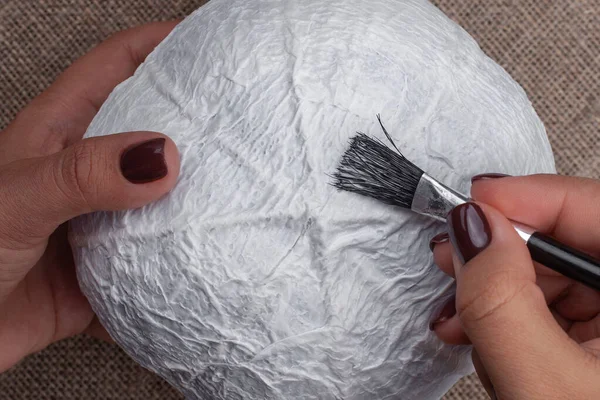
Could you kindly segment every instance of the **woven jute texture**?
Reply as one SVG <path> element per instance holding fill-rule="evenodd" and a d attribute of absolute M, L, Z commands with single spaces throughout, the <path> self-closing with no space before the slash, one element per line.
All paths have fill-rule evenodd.
<path fill-rule="evenodd" d="M 549 133 L 560 173 L 599 178 L 600 172 L 600 0 L 435 0 L 436 4 L 476 38 L 485 52 L 502 65 L 526 90 Z M 72 62 L 114 32 L 148 22 L 185 16 L 203 4 L 203 0 L 0 0 L 0 128 L 6 126 L 20 109 L 45 88 Z M 0 377 L 0 400 L 93 399 L 171 400 L 182 398 L 157 377 L 135 364 L 117 347 L 86 338 L 80 337 L 58 343 L 40 353 L 30 357 Z M 476 378 L 472 376 L 462 380 L 446 395 L 445 400 L 482 399 L 488 398 Z"/>

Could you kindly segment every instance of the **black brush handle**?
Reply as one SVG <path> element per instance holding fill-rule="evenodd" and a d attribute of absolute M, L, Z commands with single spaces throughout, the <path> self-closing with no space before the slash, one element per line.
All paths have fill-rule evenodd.
<path fill-rule="evenodd" d="M 600 290 L 600 262 L 588 255 L 563 244 L 552 238 L 535 231 L 527 241 L 527 246 L 530 252 L 532 259 L 557 272 L 565 276 L 597 290 Z"/>

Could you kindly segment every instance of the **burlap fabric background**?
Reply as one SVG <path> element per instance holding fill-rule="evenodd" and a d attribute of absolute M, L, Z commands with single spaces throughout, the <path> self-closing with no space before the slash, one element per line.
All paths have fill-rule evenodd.
<path fill-rule="evenodd" d="M 504 67 L 525 88 L 547 128 L 556 156 L 559 173 L 600 178 L 600 0 L 435 0 L 436 4 L 474 36 L 487 53 Z M 57 75 L 71 63 L 113 32 L 147 22 L 185 16 L 205 2 L 197 0 L 0 0 L 0 128 L 4 127 L 24 105 L 53 81 Z M 85 338 L 77 338 L 56 344 L 39 354 L 30 357 L 0 377 L 0 400 L 101 399 L 169 400 L 182 398 L 158 378 L 136 365 L 116 347 Z M 469 377 L 458 383 L 445 398 L 449 400 L 487 398 L 475 377 Z"/>

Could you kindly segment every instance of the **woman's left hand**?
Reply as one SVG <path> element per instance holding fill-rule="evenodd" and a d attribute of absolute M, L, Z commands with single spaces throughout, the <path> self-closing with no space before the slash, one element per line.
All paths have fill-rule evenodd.
<path fill-rule="evenodd" d="M 67 236 L 66 222 L 76 216 L 99 210 L 120 210 L 140 207 L 163 196 L 174 186 L 179 170 L 179 158 L 175 144 L 165 136 L 155 132 L 132 132 L 82 140 L 88 125 L 115 86 L 132 75 L 138 66 L 175 26 L 177 22 L 160 22 L 123 32 L 114 36 L 77 61 L 47 90 L 31 102 L 0 135 L 0 372 L 8 369 L 24 357 L 66 337 L 86 332 L 105 338 L 109 338 L 96 319 L 90 306 L 79 289 Z"/>

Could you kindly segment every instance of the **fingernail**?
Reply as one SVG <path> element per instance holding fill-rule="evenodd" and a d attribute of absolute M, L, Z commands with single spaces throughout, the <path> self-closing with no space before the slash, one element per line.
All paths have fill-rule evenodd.
<path fill-rule="evenodd" d="M 504 177 L 508 177 L 511 176 L 506 174 L 500 173 L 484 173 L 486 174 L 482 174 L 476 175 L 471 178 L 471 182 L 473 183 L 480 180 L 487 180 L 500 178 Z"/>
<path fill-rule="evenodd" d="M 491 392 L 490 399 L 493 400 L 498 400 L 498 398 L 494 389 L 492 387 Z"/>
<path fill-rule="evenodd" d="M 165 138 L 157 138 L 139 144 L 125 151 L 122 156 L 120 165 L 124 177 L 131 182 L 136 184 L 152 182 L 160 179 L 166 176 L 168 172 L 164 151 L 165 143 Z"/>
<path fill-rule="evenodd" d="M 436 326 L 452 318 L 456 313 L 455 300 L 455 296 L 452 296 L 445 304 L 432 320 L 429 326 L 430 330 L 434 330 Z"/>
<path fill-rule="evenodd" d="M 460 260 L 464 264 L 473 258 L 489 245 L 491 241 L 491 231 L 490 226 L 481 208 L 476 203 L 468 202 L 455 207 L 449 214 L 447 220 L 449 236 L 452 243 Z"/>
<path fill-rule="evenodd" d="M 444 232 L 436 235 L 430 240 L 429 246 L 431 251 L 433 251 L 436 245 L 439 244 L 444 243 L 449 241 L 449 238 L 448 233 Z"/>

